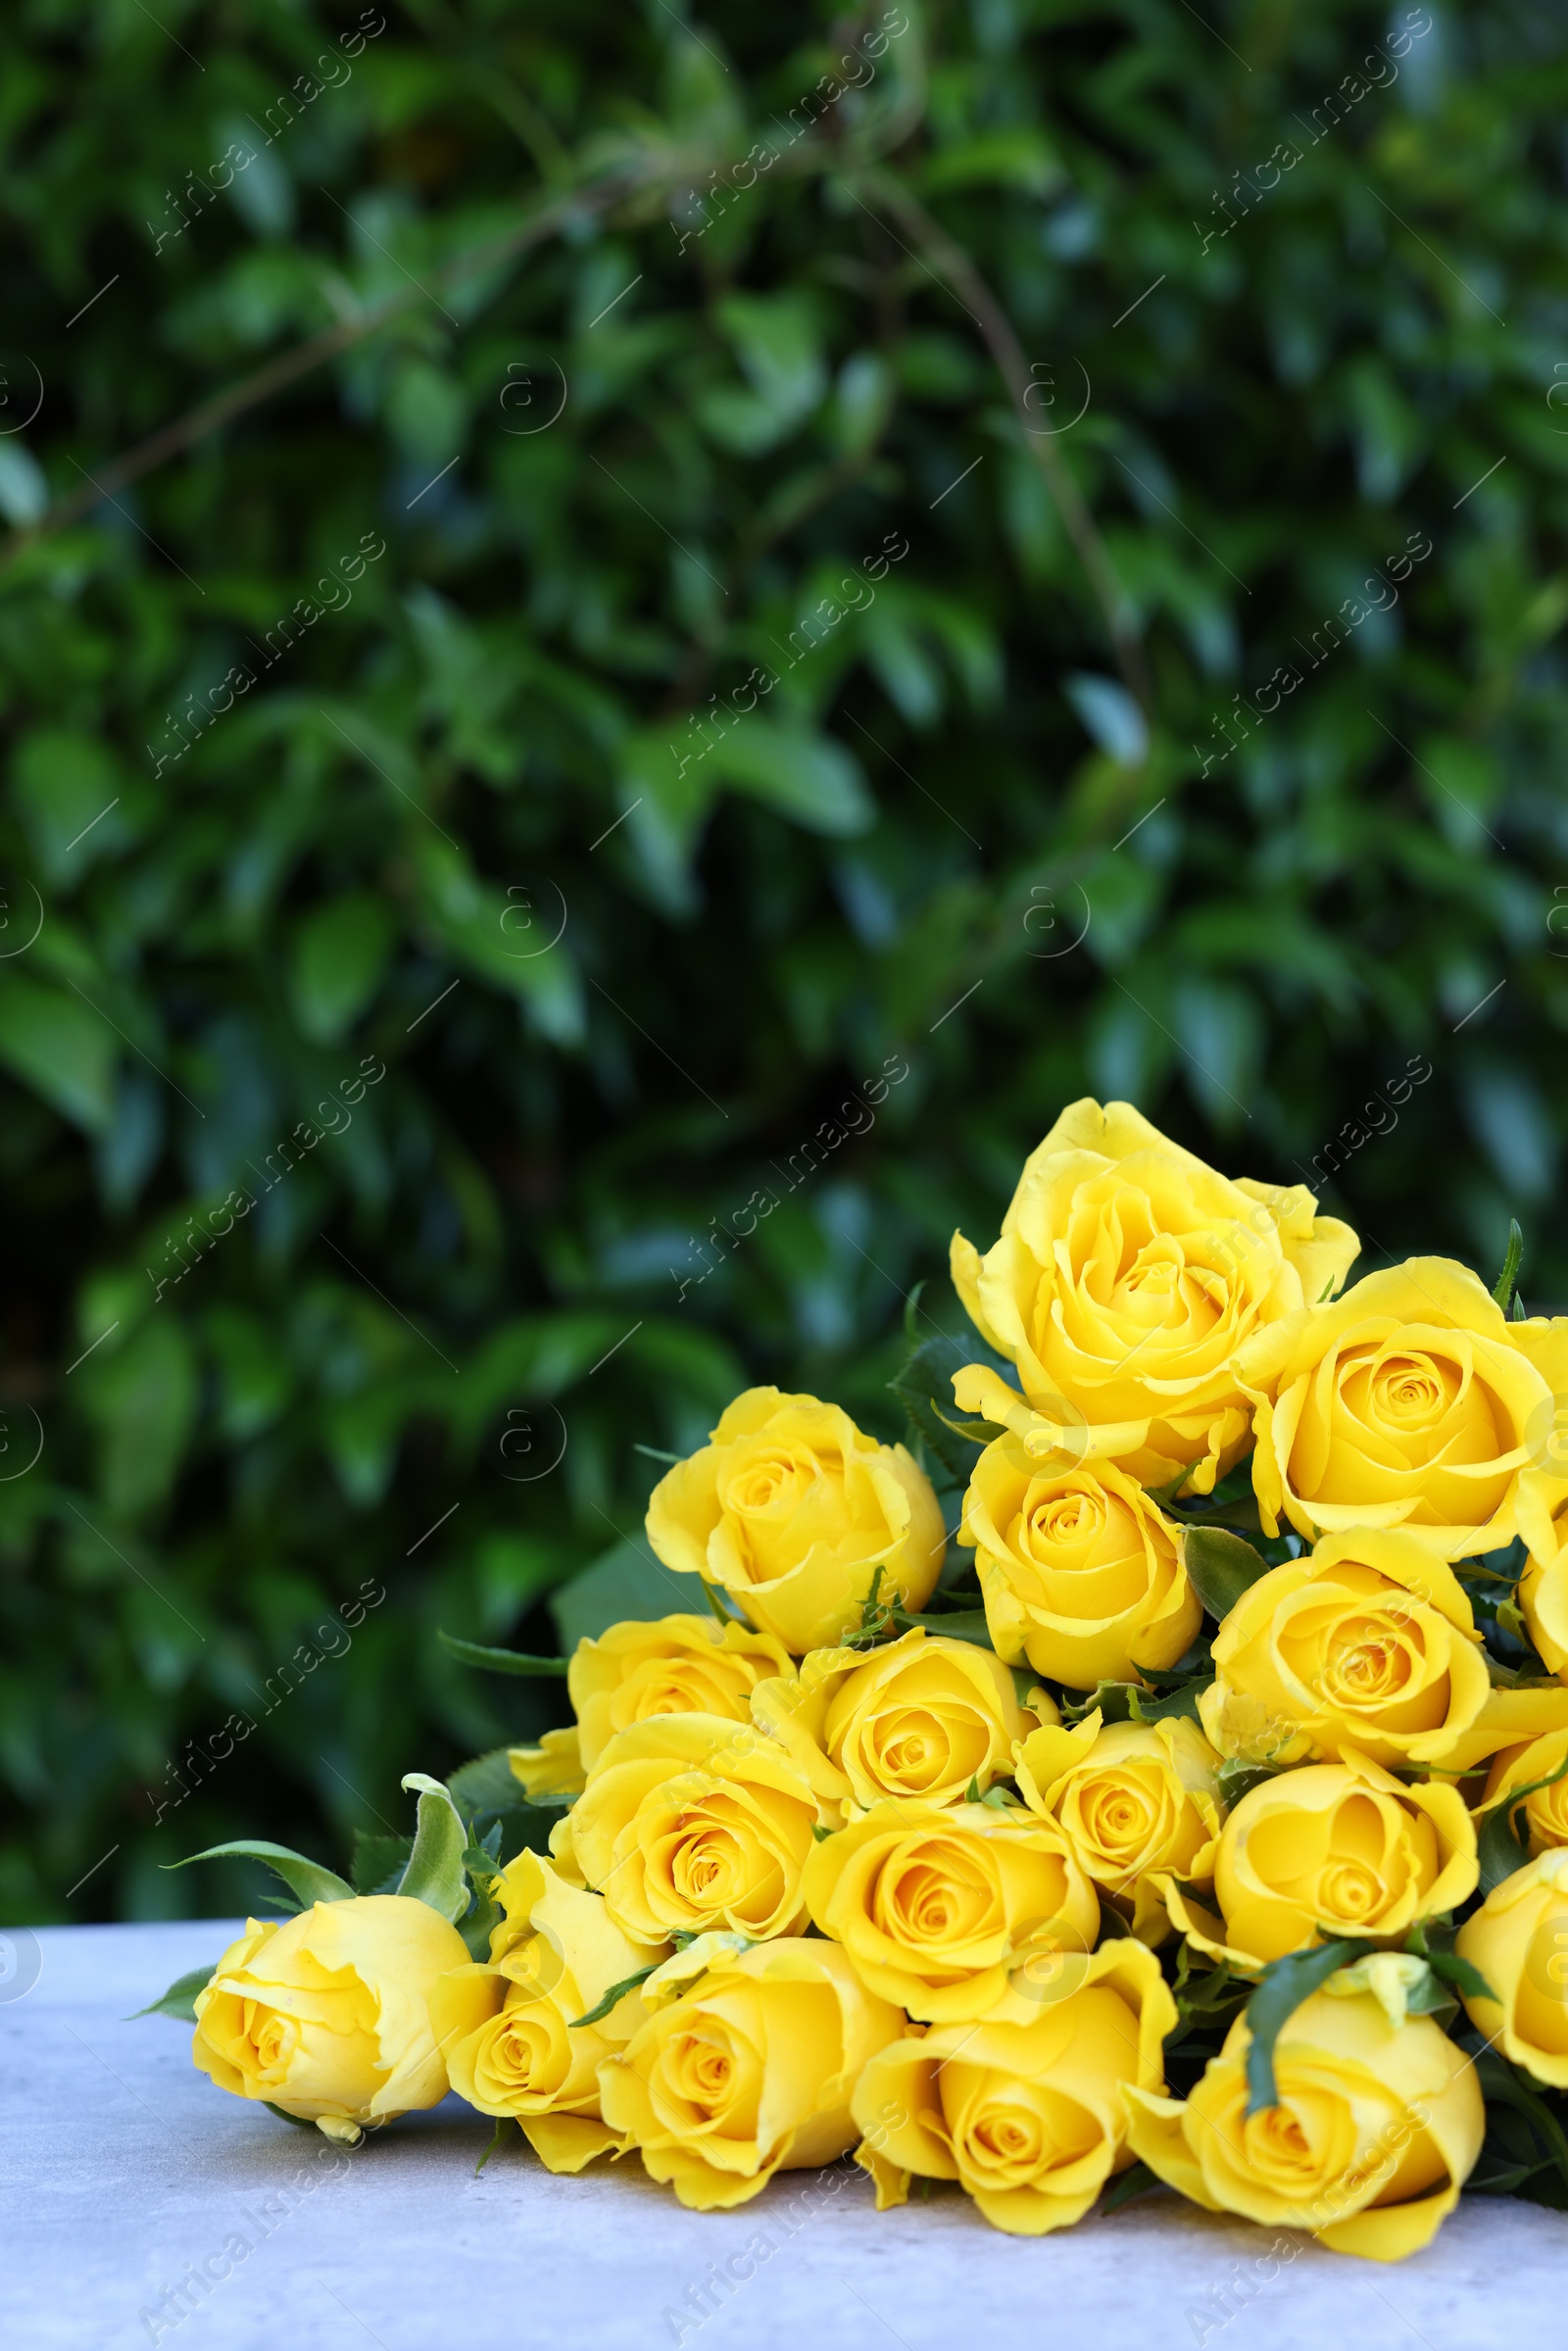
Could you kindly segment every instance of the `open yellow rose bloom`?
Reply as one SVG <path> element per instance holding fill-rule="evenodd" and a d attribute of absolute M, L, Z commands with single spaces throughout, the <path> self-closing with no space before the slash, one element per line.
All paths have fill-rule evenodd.
<path fill-rule="evenodd" d="M 710 1607 L 604 1626 L 566 1663 L 572 1720 L 469 1769 L 490 1834 L 427 1780 L 405 1892 L 363 1895 L 294 1855 L 318 1900 L 282 1926 L 250 1924 L 196 1999 L 195 2060 L 222 2086 L 345 2136 L 455 2090 L 559 2173 L 632 2154 L 694 2210 L 729 2209 L 762 2194 L 773 2175 L 856 2157 L 884 2210 L 946 2181 L 1002 2230 L 1037 2236 L 1081 2220 L 1119 2177 L 1375 2261 L 1428 2244 L 1481 2158 L 1487 2117 L 1479 2069 L 1455 2038 L 1469 2017 L 1526 2082 L 1568 2088 L 1568 1322 L 1511 1317 L 1466 1267 L 1423 1257 L 1344 1286 L 1359 1243 L 1305 1191 L 1218 1174 L 1121 1102 L 1067 1107 L 1025 1165 L 991 1249 L 953 1238 L 953 1279 L 992 1361 L 924 1347 L 902 1374 L 913 1450 L 816 1396 L 750 1387 L 651 1494 L 648 1543 Z M 1167 2094 L 1164 2048 L 1180 2026 L 1185 2098 Z"/>

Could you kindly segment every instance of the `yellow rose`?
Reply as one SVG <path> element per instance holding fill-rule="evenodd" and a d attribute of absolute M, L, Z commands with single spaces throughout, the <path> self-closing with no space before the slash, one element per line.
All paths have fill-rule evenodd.
<path fill-rule="evenodd" d="M 1216 1679 L 1199 1699 L 1204 1728 L 1219 1753 L 1236 1758 L 1252 1752 L 1259 1711 L 1275 1732 L 1274 1761 L 1335 1760 L 1347 1744 L 1387 1767 L 1443 1764 L 1484 1714 L 1493 1690 L 1465 1589 L 1423 1542 L 1408 1532 L 1362 1528 L 1320 1542 L 1311 1553 L 1279 1566 L 1257 1580 L 1228 1612 L 1212 1644 Z"/>
<path fill-rule="evenodd" d="M 858 1629 L 875 1580 L 880 1596 L 919 1610 L 934 1589 L 947 1549 L 942 1514 L 931 1486 L 904 1445 L 880 1445 L 835 1405 L 767 1387 L 748 1390 L 726 1408 L 709 1445 L 669 1471 L 650 1497 L 646 1524 L 651 1546 L 666 1567 L 699 1575 L 732 1594 L 750 1620 L 795 1654 L 841 1641 Z"/>
<path fill-rule="evenodd" d="M 1221 1833 L 1213 1869 L 1218 1919 L 1170 1881 L 1164 1887 L 1171 1920 L 1198 1947 L 1251 1975 L 1276 1958 L 1337 1936 L 1401 1942 L 1413 1924 L 1456 1907 L 1474 1890 L 1478 1876 L 1475 1830 L 1457 1788 L 1443 1784 L 1407 1785 L 1348 1747 L 1341 1761 L 1286 1771 L 1250 1789 L 1233 1808 Z"/>
<path fill-rule="evenodd" d="M 822 1934 L 842 1944 L 868 1989 L 923 2020 L 943 2022 L 996 2015 L 999 2021 L 1031 2022 L 1042 1998 L 1057 1982 L 1072 1981 L 1101 1929 L 1098 1898 L 1056 1825 L 1020 1809 L 967 1803 L 950 1807 L 884 1799 L 814 1846 L 806 1866 L 805 1894 L 811 1918 Z"/>
<path fill-rule="evenodd" d="M 1109 1464 L 1053 1472 L 1033 1460 L 1016 1437 L 987 1445 L 972 1472 L 958 1541 L 975 1548 L 988 1627 L 998 1655 L 1010 1664 L 1026 1658 L 1035 1671 L 1080 1690 L 1168 1667 L 1188 1649 L 1201 1625 L 1201 1606 L 1180 1561 L 1175 1532 L 1134 1479 Z"/>
<path fill-rule="evenodd" d="M 631 1939 L 651 1942 L 723 1927 L 754 1939 L 796 1934 L 807 1924 L 801 1878 L 820 1815 L 811 1787 L 782 1749 L 758 1730 L 710 1715 L 661 1715 L 632 1725 L 610 1739 L 570 1816 L 570 1853 L 587 1886 L 603 1893 L 612 1921 Z"/>
<path fill-rule="evenodd" d="M 1331 2249 L 1388 2263 L 1426 2246 L 1454 2205 L 1482 2148 L 1485 2107 L 1473 2065 L 1430 2017 L 1416 2015 L 1395 2026 L 1372 1990 L 1338 1998 L 1325 1989 L 1309 1997 L 1291 2015 L 1274 2047 L 1277 2104 L 1249 2116 L 1246 2057 L 1250 2035 L 1244 2016 L 1238 2019 L 1187 2101 L 1170 2100 L 1132 2086 L 1123 2093 L 1130 2111 L 1130 2148 L 1159 2179 L 1207 2211 L 1236 2213 L 1266 2228 L 1307 2229 Z"/>
<path fill-rule="evenodd" d="M 469 1958 L 456 1928 L 423 1901 L 397 1895 L 378 1895 L 318 1903 L 282 1923 L 248 1921 L 246 1933 L 225 1950 L 209 1984 L 195 1998 L 194 2063 L 226 2091 L 270 2103 L 301 2119 L 365 2127 L 439 2103 L 448 2088 L 447 2073 L 432 2028 L 428 2003 L 439 1977 Z"/>
<path fill-rule="evenodd" d="M 793 1673 L 789 1652 L 777 1641 L 734 1623 L 721 1627 L 714 1618 L 673 1613 L 656 1621 L 620 1621 L 598 1639 L 580 1640 L 568 1665 L 567 1688 L 577 1720 L 571 1730 L 546 1732 L 539 1748 L 509 1750 L 512 1769 L 529 1794 L 577 1794 L 612 1736 L 632 1724 L 662 1714 L 698 1712 L 747 1722 L 751 1691 L 761 1678 Z"/>
<path fill-rule="evenodd" d="M 1360 1526 L 1404 1527 L 1447 1560 L 1506 1546 L 1516 1535 L 1520 1478 L 1549 1437 L 1556 1394 L 1568 1393 L 1568 1323 L 1508 1323 L 1475 1273 L 1446 1258 L 1415 1258 L 1367 1276 L 1332 1305 L 1309 1307 L 1260 1332 L 1244 1346 L 1237 1365 L 1243 1388 L 1255 1405 L 1256 1449 L 1251 1472 L 1264 1526 L 1274 1534 L 1281 1514 L 1308 1538 Z"/>
<path fill-rule="evenodd" d="M 1055 1445 L 1055 1466 L 1112 1460 L 1145 1485 L 1158 1488 L 1190 1468 L 1189 1491 L 1206 1493 L 1247 1447 L 1249 1416 L 1233 1361 L 1248 1337 L 1340 1287 L 1360 1245 L 1348 1226 L 1317 1215 L 1308 1190 L 1229 1181 L 1166 1139 L 1129 1104 L 1086 1100 L 1070 1104 L 1026 1163 L 995 1247 L 984 1257 L 957 1233 L 951 1251 L 954 1284 L 982 1337 L 1016 1365 L 1024 1401 L 993 1373 L 976 1365 L 956 1376 L 960 1406 Z"/>
<path fill-rule="evenodd" d="M 802 1660 L 799 1677 L 761 1682 L 752 1700 L 754 1718 L 787 1748 L 835 1821 L 847 1802 L 865 1810 L 883 1796 L 926 1799 L 935 1804 L 956 1804 L 976 1782 L 982 1795 L 997 1778 L 1010 1775 L 1013 1745 L 1037 1720 L 1017 1703 L 1011 1675 L 994 1654 L 970 1642 L 928 1635 L 919 1627 L 867 1654 L 852 1648 L 817 1649 Z M 1055 1708 L 1042 1691 L 1036 1707 Z"/>
<path fill-rule="evenodd" d="M 1528 1563 L 1517 1594 L 1535 1648 L 1549 1669 L 1568 1680 L 1568 1490 L 1559 1474 L 1564 1454 L 1559 1434 L 1548 1450 L 1552 1468 L 1526 1471 L 1519 1482 L 1518 1526 L 1528 1549 Z"/>
<path fill-rule="evenodd" d="M 514 1859 L 492 1887 L 506 1913 L 491 1937 L 491 1964 L 460 1967 L 436 1982 L 429 2005 L 452 2087 L 485 2116 L 514 2118 L 537 2154 L 552 2172 L 576 2172 L 606 2150 L 624 2151 L 627 2141 L 601 2121 L 597 2066 L 628 2039 L 643 2018 L 631 1991 L 594 2025 L 579 2025 L 614 1985 L 658 1964 L 669 1946 L 633 1943 L 614 1927 L 600 1896 L 571 1888 L 539 1855 L 527 1850 Z"/>
<path fill-rule="evenodd" d="M 634 2141 L 652 2178 L 673 2183 L 681 2203 L 696 2209 L 734 2207 L 755 2197 L 778 2170 L 828 2165 L 855 2143 L 858 2133 L 850 2109 L 851 2091 L 868 2060 L 904 2028 L 898 2010 L 864 1989 L 841 1950 L 822 1940 L 786 1937 L 733 1955 L 714 1951 L 704 1974 L 675 1978 L 689 1986 L 662 2003 L 659 1976 L 644 1986 L 644 2006 L 654 2010 L 624 2050 L 601 2065 L 601 2099 L 606 2122 Z"/>
<path fill-rule="evenodd" d="M 1076 2223 L 1095 2203 L 1108 2178 L 1130 2165 L 1123 2084 L 1163 2091 L 1162 2041 L 1177 2024 L 1177 2010 L 1152 1953 L 1141 1942 L 1119 1938 L 1092 1953 L 1077 1988 L 1040 2004 L 1028 2024 L 952 2024 L 895 2041 L 869 2061 L 854 2093 L 853 2111 L 863 2139 L 857 2158 L 878 2183 L 878 2210 L 906 2201 L 909 2175 L 958 2180 L 991 2224 L 1013 2234 L 1039 2235 Z"/>
<path fill-rule="evenodd" d="M 1568 1846 L 1568 1731 L 1567 1727 L 1502 1750 L 1494 1757 L 1482 1799 L 1475 1808 L 1478 1825 L 1485 1816 L 1507 1803 L 1509 1818 L 1522 1826 L 1531 1859 L 1551 1848 Z M 1521 1799 L 1516 1791 L 1528 1788 L 1535 1791 Z"/>
<path fill-rule="evenodd" d="M 574 1724 L 569 1727 L 545 1731 L 539 1746 L 508 1748 L 509 1765 L 530 1801 L 549 1796 L 573 1796 L 581 1792 L 586 1781 L 578 1726 Z"/>
<path fill-rule="evenodd" d="M 1219 1759 L 1193 1722 L 1177 1716 L 1149 1724 L 1115 1723 L 1103 1727 L 1098 1707 L 1073 1730 L 1045 1727 L 1022 1741 L 1016 1751 L 1017 1785 L 1031 1808 L 1057 1822 L 1079 1866 L 1144 1941 L 1155 1946 L 1171 1933 L 1159 1877 L 1173 1875 L 1192 1885 L 1211 1885 L 1221 1817 L 1216 1776 Z"/>
<path fill-rule="evenodd" d="M 1505 1879 L 1458 1931 L 1454 1951 L 1478 1970 L 1494 1997 L 1465 1996 L 1465 2005 L 1478 2029 L 1509 2058 L 1550 2088 L 1568 2088 L 1568 1850 L 1553 1846 Z"/>

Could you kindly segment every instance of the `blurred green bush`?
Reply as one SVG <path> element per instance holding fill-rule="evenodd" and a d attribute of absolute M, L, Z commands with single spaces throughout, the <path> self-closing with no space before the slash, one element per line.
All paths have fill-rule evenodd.
<path fill-rule="evenodd" d="M 409 0 L 399 7 L 17 0 L 0 109 L 3 776 L 0 1144 L 8 1263 L 0 1544 L 0 1901 L 26 1918 L 234 1908 L 249 1879 L 159 1866 L 243 1829 L 340 1858 L 350 1828 L 405 1829 L 398 1779 L 556 1720 L 554 1685 L 487 1682 L 438 1653 L 433 1629 L 543 1647 L 650 1595 L 636 1536 L 656 1452 L 688 1448 L 748 1378 L 830 1392 L 888 1435 L 905 1293 L 951 1328 L 947 1235 L 990 1236 L 1024 1152 L 1074 1095 L 1127 1096 L 1234 1173 L 1336 1169 L 1323 1197 L 1364 1233 L 1367 1264 L 1419 1248 L 1495 1264 L 1517 1210 L 1531 1302 L 1568 1297 L 1556 1199 L 1568 982 L 1563 621 L 1568 615 L 1568 29 L 1549 0 L 1376 9 L 1317 0 L 997 0 L 845 12 Z"/>

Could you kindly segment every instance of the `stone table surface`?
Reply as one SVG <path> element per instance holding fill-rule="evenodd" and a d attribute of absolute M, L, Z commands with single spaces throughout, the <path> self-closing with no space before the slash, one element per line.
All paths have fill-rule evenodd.
<path fill-rule="evenodd" d="M 1396 2267 L 1369 2264 L 1194 2210 L 1163 2194 L 1041 2240 L 996 2233 L 956 2191 L 880 2217 L 858 2173 L 784 2174 L 736 2213 L 688 2214 L 630 2158 L 572 2180 L 552 2178 L 514 2137 L 475 2176 L 491 2127 L 453 2098 L 344 2152 L 217 2089 L 190 2065 L 188 2029 L 161 2017 L 124 2021 L 182 1973 L 219 1954 L 235 1928 L 211 1921 L 37 1931 L 38 1977 L 25 1991 L 26 1966 L 0 1984 L 4 2224 L 0 2264 L 0 2341 L 7 2351 L 128 2351 L 152 2341 L 195 2351 L 648 2351 L 678 2342 L 711 2351 L 924 2351 L 1004 2343 L 1137 2351 L 1558 2351 L 1568 2333 L 1568 2218 L 1511 2200 L 1465 2198 L 1431 2249 Z M 210 2261 L 222 2276 L 185 2308 L 163 2297 Z M 721 2292 L 704 2282 L 729 2262 L 743 2275 Z"/>

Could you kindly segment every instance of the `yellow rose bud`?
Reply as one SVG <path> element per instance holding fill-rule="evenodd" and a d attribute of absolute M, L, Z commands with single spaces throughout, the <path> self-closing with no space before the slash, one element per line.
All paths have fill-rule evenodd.
<path fill-rule="evenodd" d="M 491 1937 L 491 1964 L 463 1966 L 438 1980 L 429 2001 L 432 2021 L 453 2088 L 484 2115 L 515 2118 L 535 2151 L 553 2172 L 575 2172 L 610 2148 L 622 2153 L 627 2141 L 600 2119 L 598 2064 L 625 2042 L 642 2022 L 642 2011 L 629 1991 L 598 2023 L 579 2025 L 611 1989 L 665 1957 L 668 1945 L 633 1943 L 612 1924 L 602 1897 L 572 1888 L 536 1853 L 518 1854 L 493 1887 L 506 1914 Z"/>
<path fill-rule="evenodd" d="M 1201 1606 L 1179 1558 L 1175 1532 L 1135 1480 L 1109 1464 L 1051 1472 L 1031 1459 L 1024 1443 L 1010 1436 L 988 1445 L 972 1471 L 958 1541 L 975 1548 L 988 1627 L 998 1655 L 1009 1664 L 1026 1659 L 1035 1671 L 1078 1690 L 1169 1667 L 1188 1649 L 1201 1625 Z"/>
<path fill-rule="evenodd" d="M 1206 1494 L 1247 1447 L 1249 1415 L 1233 1360 L 1247 1338 L 1340 1286 L 1360 1246 L 1348 1226 L 1317 1215 L 1308 1190 L 1230 1181 L 1161 1135 L 1131 1104 L 1085 1100 L 1069 1106 L 1026 1163 L 996 1245 L 984 1257 L 958 1233 L 952 1241 L 952 1278 L 976 1328 L 1017 1370 L 1024 1401 L 996 1375 L 976 1365 L 958 1374 L 954 1389 L 962 1407 L 1026 1433 L 1033 1413 L 1057 1431 L 1057 1467 L 1113 1461 L 1145 1485 L 1160 1487 L 1190 1469 L 1190 1490 Z"/>
<path fill-rule="evenodd" d="M 570 1851 L 587 1886 L 603 1893 L 611 1919 L 629 1938 L 651 1942 L 710 1929 L 727 1929 L 757 1939 L 799 1933 L 807 1921 L 801 1879 L 820 1813 L 809 1784 L 781 1748 L 759 1730 L 704 1714 L 658 1716 L 612 1737 L 571 1813 Z"/>
<path fill-rule="evenodd" d="M 675 1614 L 648 1622 L 628 1621 L 612 1626 L 601 1638 L 580 1641 L 568 1666 L 568 1690 L 579 1725 L 583 1762 L 591 1771 L 612 1737 L 632 1724 L 674 1713 L 700 1713 L 744 1723 L 750 1719 L 751 1692 L 762 1679 L 793 1674 L 791 1655 L 779 1640 L 733 1622 L 722 1627 L 710 1616 Z"/>
<path fill-rule="evenodd" d="M 1477 1969 L 1494 1997 L 1465 1996 L 1465 2005 L 1480 2031 L 1509 2058 L 1543 2083 L 1558 2089 L 1568 2087 L 1568 1849 L 1550 1848 L 1503 1881 L 1460 1929 L 1454 1945 L 1456 1953 Z"/>
<path fill-rule="evenodd" d="M 1563 1433 L 1564 1399 L 1553 1398 L 1554 1424 L 1545 1452 L 1547 1468 L 1525 1471 L 1519 1483 L 1518 1525 L 1528 1549 L 1528 1563 L 1519 1588 L 1519 1603 L 1536 1649 L 1549 1669 L 1568 1680 L 1568 1488 L 1564 1484 L 1564 1467 L 1568 1462 L 1568 1445 Z"/>
<path fill-rule="evenodd" d="M 664 1714 L 700 1712 L 741 1722 L 750 1720 L 750 1692 L 763 1677 L 793 1674 L 791 1655 L 777 1641 L 733 1622 L 722 1627 L 710 1616 L 672 1614 L 653 1621 L 627 1620 L 612 1626 L 601 1638 L 580 1640 L 568 1665 L 567 1686 L 577 1722 L 570 1730 L 546 1732 L 539 1747 L 508 1750 L 512 1769 L 529 1794 L 577 1794 L 612 1736 L 631 1724 Z"/>
<path fill-rule="evenodd" d="M 847 1802 L 865 1810 L 882 1796 L 925 1799 L 936 1804 L 957 1803 L 974 1783 L 982 1795 L 997 1778 L 1010 1775 L 1013 1745 L 1035 1722 L 1017 1703 L 1011 1673 L 989 1651 L 957 1639 L 932 1638 L 919 1627 L 868 1654 L 846 1647 L 811 1651 L 801 1663 L 799 1676 L 760 1683 L 752 1702 L 753 1717 L 786 1748 L 836 1820 Z M 1056 1711 L 1042 1691 L 1037 1704 Z"/>
<path fill-rule="evenodd" d="M 1482 1799 L 1475 1809 L 1479 1829 L 1488 1815 L 1505 1806 L 1511 1819 L 1524 1836 L 1532 1859 L 1552 1848 L 1568 1846 L 1568 1727 L 1501 1750 L 1494 1758 Z M 1534 1791 L 1521 1799 L 1516 1791 L 1527 1788 Z"/>
<path fill-rule="evenodd" d="M 601 2066 L 601 2101 L 606 2122 L 634 2141 L 652 2178 L 673 2183 L 681 2203 L 696 2209 L 736 2206 L 755 2197 L 778 2170 L 828 2165 L 854 2144 L 858 2134 L 850 2111 L 850 2092 L 869 2059 L 904 2029 L 898 2010 L 864 1989 L 842 1952 L 829 1942 L 789 1936 L 732 1956 L 718 1951 L 684 1995 L 658 2005 L 621 2054 L 609 2056 Z"/>
<path fill-rule="evenodd" d="M 1179 1716 L 1150 1724 L 1114 1723 L 1104 1727 L 1098 1708 L 1073 1730 L 1043 1728 L 1021 1742 L 1016 1751 L 1017 1782 L 1029 1807 L 1057 1822 L 1079 1866 L 1145 1942 L 1155 1946 L 1169 1935 L 1170 1924 L 1158 1879 L 1171 1875 L 1206 1887 L 1212 1881 L 1221 1817 L 1216 1776 L 1219 1759 L 1195 1724 Z"/>
<path fill-rule="evenodd" d="M 699 1575 L 732 1594 L 751 1621 L 796 1655 L 841 1641 L 858 1629 L 875 1581 L 879 1598 L 919 1610 L 934 1589 L 947 1549 L 942 1512 L 927 1479 L 903 1445 L 887 1446 L 867 1436 L 836 1405 L 767 1388 L 749 1389 L 726 1408 L 709 1445 L 666 1473 L 650 1497 L 646 1523 L 650 1544 L 666 1567 Z"/>
<path fill-rule="evenodd" d="M 1450 1260 L 1425 1256 L 1366 1277 L 1333 1304 L 1308 1307 L 1248 1340 L 1237 1362 L 1242 1385 L 1256 1408 L 1253 1481 L 1264 1525 L 1272 1535 L 1282 1513 L 1302 1535 L 1336 1534 L 1356 1526 L 1406 1527 L 1445 1560 L 1506 1546 L 1517 1531 L 1520 1479 L 1550 1437 L 1555 1394 L 1568 1393 L 1568 1323 L 1509 1323 L 1474 1272 Z"/>
<path fill-rule="evenodd" d="M 1493 1691 L 1465 1590 L 1424 1543 L 1408 1532 L 1361 1528 L 1321 1542 L 1311 1553 L 1271 1570 L 1246 1591 L 1224 1619 L 1212 1645 L 1216 1680 L 1198 1701 L 1208 1738 L 1223 1755 L 1242 1758 L 1252 1752 L 1258 1712 L 1275 1732 L 1273 1761 L 1336 1760 L 1347 1744 L 1389 1768 L 1445 1763 L 1481 1720 Z"/>
<path fill-rule="evenodd" d="M 1056 1825 L 1020 1809 L 969 1803 L 951 1807 L 884 1799 L 816 1845 L 806 1866 L 805 1891 L 811 1918 L 822 1934 L 841 1943 L 869 1989 L 920 2019 L 944 2022 L 995 2015 L 1002 2021 L 1028 2022 L 1051 1989 L 1075 1979 L 1101 1929 L 1098 1898 Z"/>
<path fill-rule="evenodd" d="M 854 2092 L 853 2112 L 863 2138 L 857 2158 L 878 2182 L 878 2209 L 906 2201 L 909 2175 L 958 2180 L 991 2224 L 1013 2234 L 1038 2235 L 1074 2224 L 1093 2206 L 1109 2177 L 1130 2165 L 1123 2084 L 1163 2091 L 1162 2040 L 1178 2022 L 1176 2008 L 1153 1954 L 1140 1942 L 1120 1938 L 1092 1953 L 1077 1988 L 1042 2002 L 1028 2024 L 951 2024 L 894 2042 L 869 2061 Z"/>
<path fill-rule="evenodd" d="M 1254 1787 L 1236 1804 L 1221 1832 L 1213 1870 L 1219 1919 L 1170 1881 L 1164 1889 L 1171 1920 L 1198 1947 L 1251 1975 L 1272 1960 L 1338 1935 L 1386 1943 L 1403 1940 L 1412 1925 L 1458 1906 L 1475 1888 L 1478 1873 L 1475 1830 L 1457 1788 L 1441 1783 L 1408 1786 L 1348 1748 L 1340 1762 L 1289 1770 Z"/>
<path fill-rule="evenodd" d="M 1484 2101 L 1473 2064 L 1428 2015 L 1393 2024 L 1378 1997 L 1369 1989 L 1346 1998 L 1314 1993 L 1290 2016 L 1274 2047 L 1274 2070 L 1279 2103 L 1249 2116 L 1246 2056 L 1250 2036 L 1244 2017 L 1238 2019 L 1187 2101 L 1176 2101 L 1131 2086 L 1123 2093 L 1130 2111 L 1130 2148 L 1158 2178 L 1206 2210 L 1238 2214 L 1266 2228 L 1304 2228 L 1331 2249 L 1391 2263 L 1426 2246 L 1454 2204 L 1480 2153 L 1485 2131 Z"/>
<path fill-rule="evenodd" d="M 301 2119 L 368 2126 L 439 2103 L 448 2088 L 446 2068 L 431 2025 L 429 2003 L 437 1979 L 469 1957 L 458 1932 L 429 1905 L 407 1896 L 379 1895 L 320 1902 L 282 1923 L 248 1921 L 246 1933 L 225 1950 L 207 1987 L 196 1996 L 192 2059 L 220 2087 L 244 2097 L 269 2102 Z"/>

